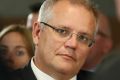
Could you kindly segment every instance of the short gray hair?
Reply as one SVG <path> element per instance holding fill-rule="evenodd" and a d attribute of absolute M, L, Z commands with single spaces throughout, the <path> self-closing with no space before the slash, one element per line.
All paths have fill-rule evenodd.
<path fill-rule="evenodd" d="M 55 14 L 52 13 L 52 9 L 54 5 L 55 4 L 60 1 L 63 1 L 61 0 L 45 0 L 40 9 L 39 14 L 38 21 L 42 21 L 45 22 L 49 19 Z M 90 0 L 67 0 L 71 3 L 69 4 L 76 5 L 81 6 L 81 5 L 85 7 L 87 9 L 92 12 L 96 19 L 97 22 L 97 12 L 96 8 Z"/>

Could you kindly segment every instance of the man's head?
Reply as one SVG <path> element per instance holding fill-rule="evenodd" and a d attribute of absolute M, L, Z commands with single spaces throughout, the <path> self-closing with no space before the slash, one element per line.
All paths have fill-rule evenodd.
<path fill-rule="evenodd" d="M 95 41 L 96 41 L 94 46 L 92 47 L 91 52 L 88 57 L 83 67 L 83 69 L 87 70 L 92 69 L 94 69 L 101 61 L 105 56 L 106 55 L 108 54 L 112 47 L 112 38 L 111 34 L 109 21 L 107 16 L 106 16 L 100 12 L 98 12 L 99 20 L 99 24 L 98 22 L 99 27 L 98 32 L 96 36 Z"/>
<path fill-rule="evenodd" d="M 96 33 L 97 27 L 96 28 L 97 22 L 97 17 L 94 9 L 88 1 L 89 0 L 46 0 L 41 7 L 40 13 L 39 15 L 38 22 L 35 23 L 33 27 L 33 38 L 35 45 L 36 48 L 35 53 L 35 58 L 34 56 L 35 61 L 35 65 L 44 72 L 56 79 L 66 80 L 69 79 L 75 75 L 79 70 L 83 64 L 89 52 L 90 48 L 93 44 L 94 42 L 94 38 Z"/>
<path fill-rule="evenodd" d="M 33 24 L 38 18 L 39 11 L 42 4 L 43 3 L 39 2 L 33 4 L 29 7 L 31 11 L 32 12 L 28 14 L 27 21 L 27 25 L 26 23 L 27 28 L 31 29 L 33 25 Z"/>

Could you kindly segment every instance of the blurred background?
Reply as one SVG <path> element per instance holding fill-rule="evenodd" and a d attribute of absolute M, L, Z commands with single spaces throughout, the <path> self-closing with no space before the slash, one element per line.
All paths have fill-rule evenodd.
<path fill-rule="evenodd" d="M 5 26 L 15 23 L 26 24 L 26 20 L 28 15 L 30 12 L 29 6 L 32 4 L 36 3 L 37 2 L 42 2 L 45 0 L 0 0 L 0 30 Z M 120 44 L 120 35 L 119 37 L 120 31 L 120 27 L 119 23 L 120 17 L 120 10 L 119 10 L 120 8 L 119 3 L 120 5 L 120 0 L 93 0 L 99 9 L 105 14 L 109 17 L 111 25 L 112 35 L 114 44 L 114 48 L 118 47 Z"/>

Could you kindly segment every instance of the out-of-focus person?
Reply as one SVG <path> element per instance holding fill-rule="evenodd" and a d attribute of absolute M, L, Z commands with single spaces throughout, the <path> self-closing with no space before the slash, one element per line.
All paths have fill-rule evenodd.
<path fill-rule="evenodd" d="M 100 64 L 96 70 L 95 75 L 92 80 L 120 80 L 120 47 L 117 48 L 111 51 L 110 55 L 106 56 L 105 58 Z"/>
<path fill-rule="evenodd" d="M 87 58 L 87 61 L 86 59 L 85 63 L 82 68 L 79 74 L 78 73 L 78 78 L 80 78 L 80 80 L 89 80 L 91 76 L 95 74 L 94 73 L 96 69 L 96 68 L 99 64 L 104 58 L 106 55 L 110 55 L 109 54 L 112 49 L 112 45 L 113 45 L 112 41 L 112 37 L 111 32 L 112 34 L 110 27 L 110 25 L 108 17 L 106 15 L 99 11 L 98 14 L 99 21 L 98 26 L 99 26 L 97 35 L 96 35 L 95 39 L 95 43 L 91 49 L 91 51 Z"/>
<path fill-rule="evenodd" d="M 33 48 L 33 44 L 32 37 L 29 30 L 24 26 L 22 25 L 11 25 L 6 27 L 2 30 L 1 29 L 0 36 L 0 48 L 1 50 L 0 55 L 0 59 L 6 69 L 7 69 L 11 71 L 18 69 L 26 67 L 24 66 L 27 65 L 30 59 L 34 54 Z"/>
<path fill-rule="evenodd" d="M 28 29 L 32 30 L 33 23 L 38 19 L 39 10 L 42 4 L 41 2 L 36 2 L 38 3 L 35 3 L 31 5 L 30 5 L 29 9 L 30 7 L 31 13 L 28 14 L 26 26 Z"/>

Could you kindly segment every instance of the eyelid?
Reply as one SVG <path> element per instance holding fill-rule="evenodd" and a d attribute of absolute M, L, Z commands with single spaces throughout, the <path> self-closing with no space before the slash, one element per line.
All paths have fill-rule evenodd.
<path fill-rule="evenodd" d="M 92 42 L 90 41 L 95 42 L 93 38 L 87 34 L 85 33 L 79 33 L 80 35 L 84 35 L 84 37 L 86 37 L 89 42 Z"/>
<path fill-rule="evenodd" d="M 92 38 L 86 33 L 80 33 L 79 31 L 78 35 L 82 35 L 87 38 Z"/>
<path fill-rule="evenodd" d="M 17 51 L 16 54 L 17 56 L 21 56 L 25 54 L 25 52 L 23 51 Z"/>
<path fill-rule="evenodd" d="M 55 30 L 63 30 L 68 32 L 69 34 L 71 31 L 71 29 L 67 27 L 62 26 L 62 28 L 60 25 L 59 27 L 55 27 Z"/>
<path fill-rule="evenodd" d="M 84 41 L 88 41 L 89 40 L 88 37 L 87 37 L 84 35 L 78 35 L 78 38 L 82 39 L 83 37 Z"/>
<path fill-rule="evenodd" d="M 56 31 L 61 34 L 63 34 L 65 35 L 63 36 L 68 35 L 71 33 L 69 30 L 63 29 L 57 29 Z"/>
<path fill-rule="evenodd" d="M 103 37 L 108 37 L 106 34 L 100 31 L 99 30 L 97 34 Z"/>

